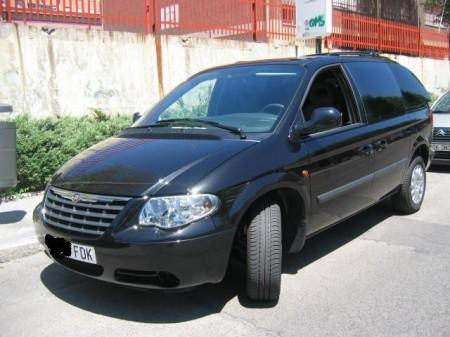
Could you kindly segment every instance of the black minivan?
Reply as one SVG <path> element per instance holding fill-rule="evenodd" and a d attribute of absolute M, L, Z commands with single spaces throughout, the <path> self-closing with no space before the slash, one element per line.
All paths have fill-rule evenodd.
<path fill-rule="evenodd" d="M 406 213 L 418 212 L 424 198 L 426 183 L 426 170 L 431 158 L 432 117 L 429 108 L 429 95 L 417 78 L 403 66 L 374 54 L 356 53 L 335 53 L 301 58 L 241 63 L 216 68 L 199 73 L 180 85 L 151 110 L 138 119 L 132 127 L 78 155 L 56 173 L 47 187 L 43 203 L 36 208 L 34 218 L 37 236 L 53 260 L 69 269 L 94 278 L 123 285 L 143 288 L 176 289 L 222 281 L 231 258 L 246 265 L 248 297 L 254 300 L 277 300 L 280 293 L 282 257 L 284 253 L 299 252 L 308 238 L 387 198 L 391 198 L 397 210 Z"/>

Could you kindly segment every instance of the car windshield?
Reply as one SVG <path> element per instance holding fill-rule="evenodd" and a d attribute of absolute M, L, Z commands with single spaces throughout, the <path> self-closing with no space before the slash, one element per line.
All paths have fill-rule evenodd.
<path fill-rule="evenodd" d="M 432 109 L 433 113 L 450 113 L 450 92 L 441 97 L 435 104 Z"/>
<path fill-rule="evenodd" d="M 229 68 L 224 68 L 203 73 L 189 80 L 177 88 L 132 126 L 134 127 L 157 126 L 171 127 L 220 128 L 230 131 L 237 130 L 247 133 L 265 133 L 273 130 L 291 102 L 303 76 L 303 69 L 297 64 L 288 64 L 284 65 L 262 65 L 240 66 Z"/>

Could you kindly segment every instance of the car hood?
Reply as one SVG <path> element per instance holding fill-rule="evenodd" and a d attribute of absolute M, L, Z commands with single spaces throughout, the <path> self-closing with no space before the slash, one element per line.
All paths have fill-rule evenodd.
<path fill-rule="evenodd" d="M 111 138 L 98 144 L 83 152 L 68 162 L 56 173 L 51 182 L 52 186 L 80 192 L 122 196 L 138 196 L 155 193 L 175 179 L 180 186 L 180 193 L 185 193 L 188 188 L 229 158 L 255 144 L 255 142 L 229 139 L 163 139 L 129 138 L 124 136 Z M 183 174 L 188 177 L 183 180 Z"/>
<path fill-rule="evenodd" d="M 434 124 L 434 128 L 450 128 L 450 113 L 435 113 L 433 114 Z"/>

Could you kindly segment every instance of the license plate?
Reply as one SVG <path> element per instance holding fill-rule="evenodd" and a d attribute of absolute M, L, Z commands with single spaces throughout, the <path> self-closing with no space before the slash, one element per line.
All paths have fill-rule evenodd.
<path fill-rule="evenodd" d="M 97 264 L 95 250 L 93 247 L 72 243 L 71 244 L 71 255 L 69 256 L 68 257 L 74 260 L 92 264 Z"/>
<path fill-rule="evenodd" d="M 450 151 L 450 144 L 432 144 L 432 149 L 435 151 L 446 151 L 444 152 Z"/>

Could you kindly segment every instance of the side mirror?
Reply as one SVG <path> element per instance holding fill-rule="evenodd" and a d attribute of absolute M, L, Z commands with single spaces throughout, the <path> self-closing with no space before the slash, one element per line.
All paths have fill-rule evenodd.
<path fill-rule="evenodd" d="M 140 112 L 136 112 L 133 114 L 132 121 L 134 123 L 139 120 L 142 116 Z"/>
<path fill-rule="evenodd" d="M 305 134 L 309 134 L 328 130 L 342 126 L 342 113 L 338 109 L 331 107 L 320 107 L 322 108 L 317 108 L 313 110 L 311 119 L 304 129 Z"/>
<path fill-rule="evenodd" d="M 311 118 L 305 125 L 297 124 L 291 129 L 289 136 L 290 140 L 295 143 L 299 142 L 303 137 L 310 134 L 324 131 L 333 129 L 342 126 L 342 113 L 338 109 L 331 107 L 321 107 L 313 110 Z"/>

